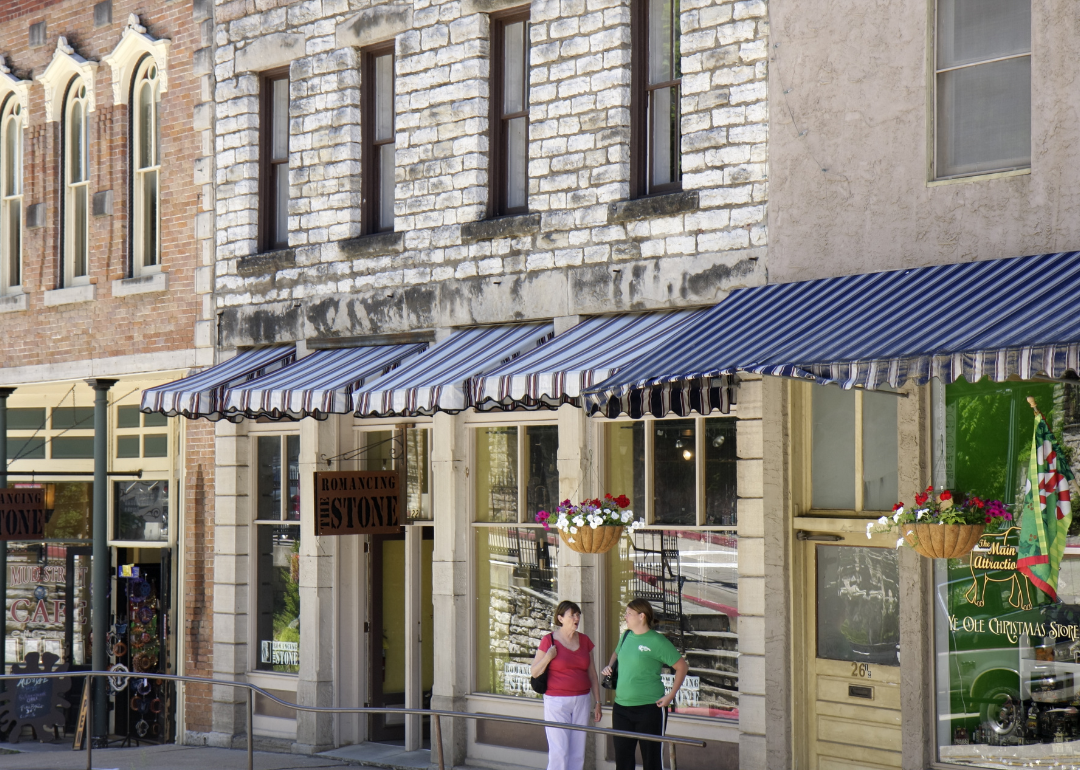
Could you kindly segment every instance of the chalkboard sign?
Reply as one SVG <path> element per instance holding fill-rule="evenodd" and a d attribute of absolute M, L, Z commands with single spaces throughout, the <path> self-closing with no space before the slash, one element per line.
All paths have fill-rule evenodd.
<path fill-rule="evenodd" d="M 63 725 L 66 721 L 63 710 L 71 705 L 64 695 L 70 688 L 69 677 L 46 678 L 34 675 L 44 673 L 64 672 L 68 670 L 68 663 L 57 664 L 60 657 L 48 651 L 40 655 L 34 652 L 27 654 L 23 664 L 13 664 L 11 674 L 27 674 L 22 678 L 16 680 L 0 698 L 0 729 L 9 732 L 8 740 L 16 744 L 19 740 L 24 726 L 31 726 L 40 741 L 46 729 L 56 725 Z"/>

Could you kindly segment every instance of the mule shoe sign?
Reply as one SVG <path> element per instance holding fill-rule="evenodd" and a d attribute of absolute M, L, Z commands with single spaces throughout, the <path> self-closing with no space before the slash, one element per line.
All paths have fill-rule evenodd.
<path fill-rule="evenodd" d="M 315 535 L 382 534 L 396 534 L 402 531 L 402 488 L 397 471 L 341 471 L 337 472 L 318 472 L 314 474 L 315 502 Z"/>
<path fill-rule="evenodd" d="M 45 490 L 41 488 L 11 488 L 9 489 L 0 489 L 0 541 L 32 539 L 44 538 L 45 512 Z"/>

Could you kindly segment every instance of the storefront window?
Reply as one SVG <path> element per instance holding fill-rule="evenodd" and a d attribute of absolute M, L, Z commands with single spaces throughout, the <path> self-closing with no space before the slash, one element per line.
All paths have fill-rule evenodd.
<path fill-rule="evenodd" d="M 45 507 L 46 523 L 44 529 L 44 540 L 87 540 L 91 539 L 93 486 L 92 482 L 38 483 L 14 483 L 15 488 L 34 488 L 41 487 L 45 489 Z"/>
<path fill-rule="evenodd" d="M 115 511 L 113 540 L 128 541 L 167 542 L 169 517 L 169 485 L 167 481 L 123 481 L 114 483 L 114 501 Z"/>
<path fill-rule="evenodd" d="M 300 641 L 299 556 L 300 526 L 280 523 L 299 520 L 299 435 L 259 436 L 257 442 L 257 519 L 255 523 L 256 591 L 256 669 L 298 674 Z"/>
<path fill-rule="evenodd" d="M 890 511 L 898 500 L 898 450 L 897 395 L 881 392 L 845 390 L 832 386 L 813 386 L 811 399 L 812 429 L 812 505 L 819 510 L 870 511 Z M 861 455 L 862 477 L 856 480 L 856 457 Z"/>
<path fill-rule="evenodd" d="M 688 661 L 690 668 L 688 676 L 676 699 L 676 713 L 695 716 L 738 719 L 738 579 L 737 536 L 729 531 L 648 529 L 635 532 L 631 538 L 625 536 L 607 556 L 608 586 L 607 638 L 611 649 L 601 651 L 601 659 L 606 660 L 626 628 L 622 611 L 631 599 L 645 598 L 653 605 L 656 621 L 655 628 L 672 642 Z M 668 687 L 672 682 L 672 671 L 663 674 Z"/>
<path fill-rule="evenodd" d="M 543 637 L 553 629 L 554 609 L 559 600 L 557 571 L 559 539 L 554 529 L 547 530 L 537 527 L 514 527 L 484 526 L 475 528 L 475 546 L 478 569 L 476 577 L 477 659 L 476 688 L 478 692 L 525 697 L 538 697 L 530 685 L 530 664 Z"/>
<path fill-rule="evenodd" d="M 431 429 L 411 427 L 405 430 L 407 513 L 408 520 L 431 520 L 433 515 L 431 504 L 430 447 Z"/>
<path fill-rule="evenodd" d="M 978 767 L 1075 765 L 1080 758 L 1080 540 L 1075 516 L 1061 560 L 1056 603 L 1015 568 L 1021 521 L 1003 533 L 985 536 L 973 553 L 960 559 L 935 561 L 935 627 L 938 741 L 941 761 Z M 1077 470 L 1080 427 L 1076 385 L 1056 383 L 966 383 L 961 381 L 945 387 L 944 424 L 935 424 L 938 446 L 944 446 L 944 485 L 958 493 L 1003 500 L 1015 514 L 1022 511 L 1035 420 L 1026 398 L 1034 398 L 1072 468 Z"/>
<path fill-rule="evenodd" d="M 482 522 L 515 523 L 519 522 L 532 523 L 536 513 L 542 510 L 552 511 L 558 506 L 559 498 L 557 455 L 558 451 L 558 428 L 554 425 L 536 425 L 532 426 L 503 426 L 474 429 L 476 466 L 475 487 L 475 502 L 476 520 Z"/>

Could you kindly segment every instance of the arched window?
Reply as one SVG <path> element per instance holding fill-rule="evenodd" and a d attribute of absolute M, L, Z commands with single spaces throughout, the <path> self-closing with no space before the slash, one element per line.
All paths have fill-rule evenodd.
<path fill-rule="evenodd" d="M 23 123 L 22 106 L 16 96 L 12 95 L 0 106 L 0 294 L 21 294 L 22 274 L 22 237 L 23 227 L 22 176 L 23 150 L 22 127 Z"/>
<path fill-rule="evenodd" d="M 69 87 L 65 107 L 64 139 L 65 145 L 63 176 L 65 198 L 64 269 L 64 285 L 71 286 L 89 283 L 88 265 L 89 209 L 89 189 L 87 123 L 87 88 L 80 78 L 75 78 Z"/>
<path fill-rule="evenodd" d="M 132 105 L 132 129 L 133 143 L 132 182 L 133 202 L 132 235 L 133 273 L 137 275 L 157 271 L 160 267 L 159 203 L 160 197 L 159 181 L 160 169 L 158 106 L 160 95 L 157 63 L 148 55 L 139 65 L 133 84 Z"/>

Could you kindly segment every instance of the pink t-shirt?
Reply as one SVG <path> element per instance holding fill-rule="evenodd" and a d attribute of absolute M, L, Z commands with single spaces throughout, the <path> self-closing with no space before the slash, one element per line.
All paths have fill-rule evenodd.
<path fill-rule="evenodd" d="M 552 635 L 545 636 L 540 644 L 539 649 L 545 652 L 549 649 L 553 640 L 557 649 L 557 656 L 548 664 L 548 687 L 545 695 L 564 697 L 582 695 L 591 692 L 591 685 L 588 674 L 588 667 L 594 645 L 586 634 L 578 632 L 578 650 L 571 650 L 566 647 Z"/>

